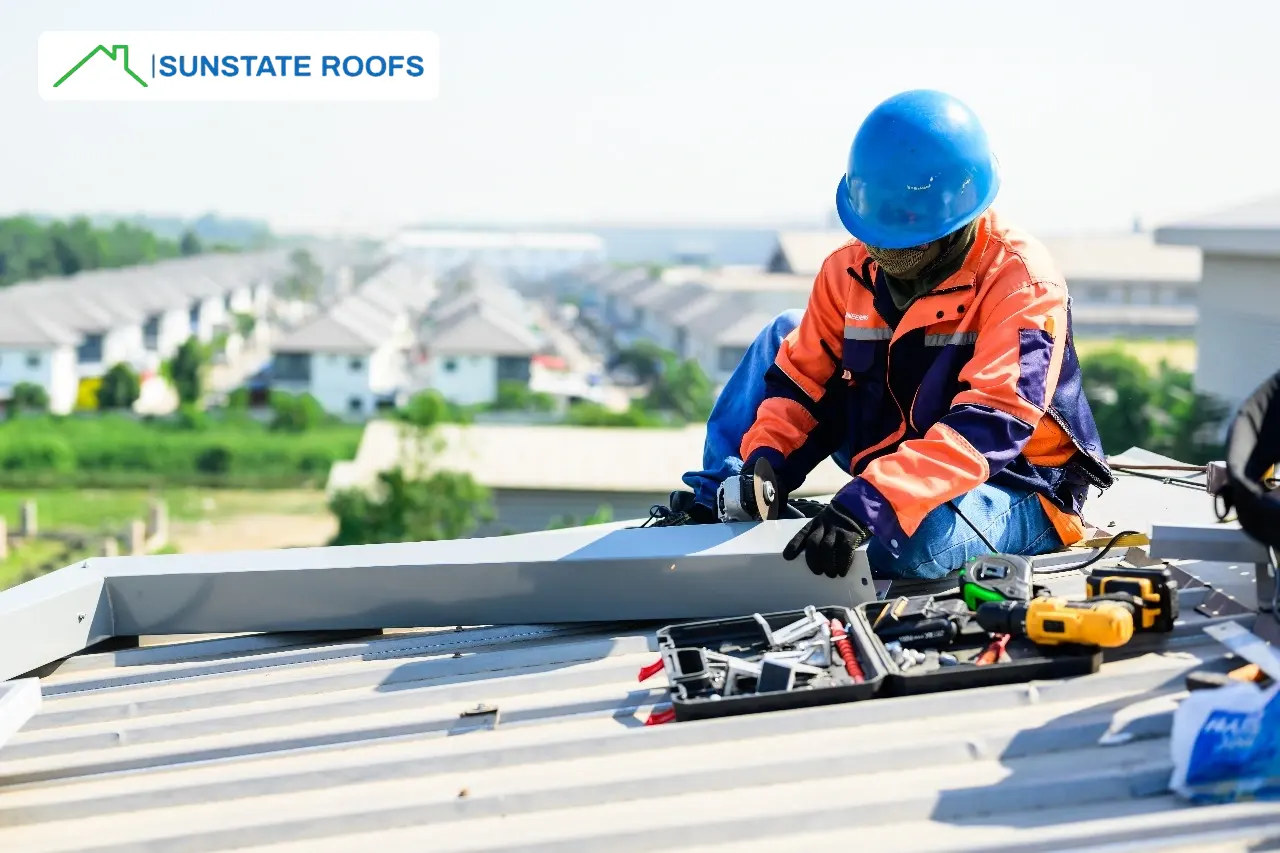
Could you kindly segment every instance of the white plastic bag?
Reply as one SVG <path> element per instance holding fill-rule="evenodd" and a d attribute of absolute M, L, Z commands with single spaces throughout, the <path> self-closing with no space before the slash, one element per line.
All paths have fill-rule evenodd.
<path fill-rule="evenodd" d="M 1280 683 L 1264 691 L 1251 682 L 1219 688 L 1192 692 L 1175 712 L 1170 736 L 1174 768 L 1169 788 L 1193 802 L 1222 803 L 1244 800 L 1280 799 Z"/>

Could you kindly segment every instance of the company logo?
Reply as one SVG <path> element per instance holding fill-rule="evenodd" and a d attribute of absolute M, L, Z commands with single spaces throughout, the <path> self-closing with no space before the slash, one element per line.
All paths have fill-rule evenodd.
<path fill-rule="evenodd" d="M 870 319 L 869 315 L 846 312 L 845 317 L 848 320 L 859 322 L 864 322 Z"/>
<path fill-rule="evenodd" d="M 431 100 L 439 95 L 438 38 L 431 32 L 171 32 L 45 32 L 39 38 L 38 88 L 45 100 L 294 101 L 357 100 Z"/>
<path fill-rule="evenodd" d="M 113 63 L 120 57 L 119 66 L 121 70 L 140 85 L 145 88 L 148 84 L 129 67 L 129 49 L 127 45 L 116 45 L 109 50 L 105 45 L 99 44 L 94 48 L 53 84 L 54 89 L 59 87 L 93 59 L 99 55 L 103 55 Z"/>

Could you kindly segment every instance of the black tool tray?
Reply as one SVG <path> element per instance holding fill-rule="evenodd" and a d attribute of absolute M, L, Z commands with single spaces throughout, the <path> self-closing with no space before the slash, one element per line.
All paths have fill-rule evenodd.
<path fill-rule="evenodd" d="M 743 694 L 712 698 L 710 693 L 682 697 L 675 687 L 671 687 L 671 700 L 677 722 L 840 703 L 871 698 L 877 694 L 890 666 L 882 645 L 872 641 L 866 621 L 849 608 L 837 606 L 817 607 L 818 613 L 850 626 L 848 636 L 866 679 L 859 683 L 853 682 L 836 655 L 828 670 L 836 680 L 835 686 L 813 687 L 804 686 L 793 690 Z M 659 649 L 670 649 L 695 647 L 749 660 L 758 658 L 768 647 L 760 626 L 752 616 L 680 624 L 664 627 L 657 632 Z M 763 614 L 771 629 L 778 629 L 804 617 L 804 610 Z"/>
<path fill-rule="evenodd" d="M 881 611 L 890 602 L 878 601 L 861 605 L 855 609 L 863 630 L 871 639 L 889 670 L 880 691 L 882 697 L 902 696 L 1078 676 L 1097 672 L 1102 662 L 1101 648 L 1069 644 L 1043 648 L 1023 638 L 1011 639 L 1006 648 L 1010 661 L 979 666 L 973 663 L 991 641 L 991 637 L 972 620 L 950 645 L 940 650 L 957 656 L 959 663 L 924 672 L 901 671 L 871 628 Z"/>

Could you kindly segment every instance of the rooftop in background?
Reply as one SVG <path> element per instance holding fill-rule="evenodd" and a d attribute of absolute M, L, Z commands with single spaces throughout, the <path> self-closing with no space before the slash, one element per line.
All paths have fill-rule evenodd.
<path fill-rule="evenodd" d="M 542 348 L 543 342 L 539 336 L 496 306 L 481 300 L 457 308 L 444 317 L 445 322 L 425 337 L 424 344 L 431 355 L 445 355 L 532 356 Z"/>
<path fill-rule="evenodd" d="M 413 230 L 402 232 L 389 242 L 388 250 L 395 254 L 408 249 L 446 248 L 479 249 L 602 251 L 605 245 L 600 237 L 592 233 L 522 231 L 514 232 L 456 230 Z"/>
<path fill-rule="evenodd" d="M 1186 221 L 1174 223 L 1158 228 L 1154 236 L 1159 243 L 1200 247 L 1203 251 L 1259 257 L 1280 257 L 1280 195 L 1274 195 Z"/>
<path fill-rule="evenodd" d="M 447 448 L 432 458 L 432 465 L 469 474 L 488 488 L 546 491 L 618 492 L 663 494 L 681 487 L 682 474 L 700 464 L 706 429 L 701 425 L 679 428 L 608 428 L 561 426 L 477 424 L 440 428 Z M 335 464 L 328 484 L 331 489 L 371 483 L 378 472 L 391 469 L 401 462 L 400 425 L 378 420 L 367 424 L 355 460 Z M 830 494 L 844 485 L 849 478 L 833 463 L 827 461 L 808 477 L 801 494 Z"/>
<path fill-rule="evenodd" d="M 1193 248 L 1159 245 L 1151 234 L 1126 232 L 1113 234 L 1035 235 L 1045 243 L 1067 280 L 1196 282 L 1202 277 L 1200 252 Z M 778 245 L 768 267 L 770 272 L 789 272 L 814 277 L 829 254 L 851 240 L 844 231 L 817 231 L 812 232 L 786 232 L 779 235 Z M 1280 215 L 1280 199 L 1275 206 Z"/>

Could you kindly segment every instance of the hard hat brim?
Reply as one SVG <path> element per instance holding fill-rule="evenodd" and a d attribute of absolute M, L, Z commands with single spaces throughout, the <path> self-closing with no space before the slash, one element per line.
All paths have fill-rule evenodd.
<path fill-rule="evenodd" d="M 864 244 L 887 249 L 899 249 L 915 247 L 939 239 L 968 224 L 982 214 L 993 202 L 1000 188 L 998 165 L 992 156 L 993 179 L 989 183 L 986 193 L 971 210 L 957 211 L 952 215 L 930 223 L 921 223 L 919 227 L 901 226 L 887 228 L 858 213 L 854 206 L 848 186 L 847 176 L 842 175 L 838 183 L 836 197 L 836 208 L 841 223 L 849 233 Z"/>

